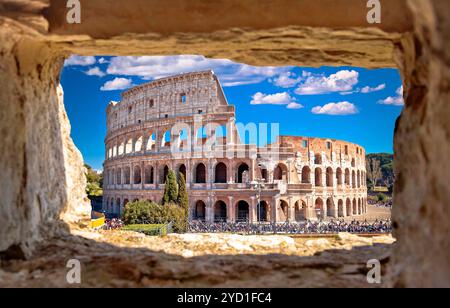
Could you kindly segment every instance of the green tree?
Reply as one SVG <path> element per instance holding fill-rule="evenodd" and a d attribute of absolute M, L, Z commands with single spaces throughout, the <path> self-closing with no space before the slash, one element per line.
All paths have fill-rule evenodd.
<path fill-rule="evenodd" d="M 169 203 L 175 203 L 177 202 L 178 194 L 178 187 L 175 173 L 171 170 L 168 173 L 165 184 L 165 188 L 163 200 L 163 205 L 165 205 Z"/>
<path fill-rule="evenodd" d="M 86 170 L 85 174 L 87 182 L 86 191 L 87 195 L 91 198 L 94 197 L 98 197 L 103 195 L 103 189 L 102 191 L 103 181 L 103 175 L 102 173 L 98 173 L 92 169 L 92 167 L 86 164 L 85 165 Z"/>
<path fill-rule="evenodd" d="M 177 200 L 178 205 L 184 209 L 186 217 L 188 216 L 189 206 L 188 194 L 187 192 L 185 179 L 183 174 L 181 172 L 178 178 L 178 186 L 179 188 Z"/>

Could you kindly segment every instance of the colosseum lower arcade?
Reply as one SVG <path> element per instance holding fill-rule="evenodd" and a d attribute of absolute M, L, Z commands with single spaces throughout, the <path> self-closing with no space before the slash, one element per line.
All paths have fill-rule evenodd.
<path fill-rule="evenodd" d="M 314 219 L 338 218 L 363 215 L 367 212 L 367 199 L 365 150 L 360 146 L 339 140 L 285 136 L 278 136 L 276 141 L 260 147 L 242 143 L 235 121 L 235 109 L 227 102 L 218 78 L 211 70 L 179 75 L 158 80 L 130 89 L 122 94 L 122 103 L 112 102 L 107 109 L 106 159 L 104 164 L 105 176 L 104 210 L 113 215 L 121 215 L 126 204 L 131 201 L 142 200 L 161 202 L 163 195 L 166 177 L 170 169 L 185 176 L 190 202 L 190 218 L 194 220 L 240 222 L 245 221 L 290 222 Z"/>

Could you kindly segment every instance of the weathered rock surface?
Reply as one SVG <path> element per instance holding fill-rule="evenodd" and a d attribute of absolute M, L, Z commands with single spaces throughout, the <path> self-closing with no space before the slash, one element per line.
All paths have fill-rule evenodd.
<path fill-rule="evenodd" d="M 83 12 L 86 19 L 81 26 L 72 27 L 60 22 L 66 15 L 61 13 L 61 1 L 42 0 L 38 1 L 7 0 L 0 3 L 0 133 L 2 143 L 0 150 L 0 196 L 0 251 L 7 251 L 9 257 L 29 256 L 39 239 L 64 230 L 59 220 L 60 215 L 72 221 L 84 218 L 76 214 L 78 207 L 83 214 L 85 207 L 79 203 L 85 198 L 78 184 L 83 182 L 79 168 L 82 163 L 69 138 L 61 104 L 57 97 L 58 76 L 63 57 L 71 53 L 125 55 L 202 54 L 210 57 L 225 58 L 257 65 L 352 65 L 373 68 L 399 65 L 404 79 L 406 94 L 406 109 L 397 124 L 395 146 L 398 177 L 394 214 L 397 242 L 389 272 L 391 286 L 450 286 L 450 188 L 450 166 L 446 160 L 450 153 L 449 89 L 450 71 L 450 31 L 448 14 L 450 3 L 445 0 L 411 0 L 383 2 L 385 21 L 377 28 L 365 28 L 361 17 L 362 1 L 345 1 L 345 10 L 339 4 L 343 1 L 287 1 L 272 10 L 259 11 L 254 1 L 231 1 L 228 13 L 215 18 L 218 2 L 201 3 L 181 0 L 169 9 L 165 1 L 153 1 L 153 7 L 168 8 L 167 12 L 156 10 L 154 14 L 164 19 L 163 23 L 152 24 L 142 8 L 146 0 L 127 1 L 127 12 L 140 12 L 130 23 L 121 22 L 123 7 L 116 1 L 109 1 L 111 15 L 93 19 L 94 14 L 102 12 L 99 0 L 89 1 Z M 130 260 L 120 259 L 121 254 L 112 248 L 108 252 L 117 255 L 117 267 L 123 269 L 131 281 L 155 282 L 131 266 Z M 150 277 L 160 277 L 168 272 L 170 262 L 161 261 Z M 289 274 L 283 269 L 264 278 L 266 283 L 281 281 Z M 310 286 L 318 285 L 319 277 L 328 275 L 323 268 L 314 272 L 314 279 L 308 279 Z M 295 5 L 304 5 L 305 17 L 295 11 Z M 51 3 L 52 7 L 45 18 L 43 10 Z M 238 277 L 225 283 L 240 284 Z M 188 265 L 203 273 L 193 262 Z M 273 7 L 275 1 L 266 1 L 266 5 Z M 254 286 L 262 284 L 262 280 L 254 280 Z M 79 248 L 77 241 L 68 243 Z M 134 255 L 130 251 L 122 257 Z M 177 274 L 174 281 L 184 276 Z M 292 269 L 288 262 L 282 265 Z M 344 282 L 334 275 L 337 282 Z M 109 256 L 111 264 L 115 257 Z"/>

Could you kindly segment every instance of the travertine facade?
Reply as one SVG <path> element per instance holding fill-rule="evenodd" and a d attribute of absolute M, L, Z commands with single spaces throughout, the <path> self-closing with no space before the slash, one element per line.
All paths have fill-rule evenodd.
<path fill-rule="evenodd" d="M 113 102 L 108 106 L 106 148 L 104 209 L 112 214 L 120 215 L 128 202 L 138 200 L 162 201 L 165 179 L 169 170 L 184 174 L 189 192 L 191 218 L 209 221 L 265 221 L 280 222 L 333 217 L 342 217 L 362 215 L 366 212 L 367 190 L 366 186 L 365 151 L 358 145 L 336 140 L 300 137 L 280 136 L 277 141 L 266 146 L 246 145 L 240 138 L 235 120 L 235 110 L 228 103 L 217 78 L 211 70 L 169 77 L 136 87 L 123 93 L 121 103 Z M 250 134 L 252 126 L 245 124 Z"/>

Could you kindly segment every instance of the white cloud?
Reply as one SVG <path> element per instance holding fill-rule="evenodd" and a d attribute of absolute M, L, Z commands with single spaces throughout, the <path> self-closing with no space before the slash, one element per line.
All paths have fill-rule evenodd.
<path fill-rule="evenodd" d="M 324 94 L 336 92 L 348 92 L 352 90 L 354 86 L 358 83 L 359 73 L 353 70 L 352 71 L 346 70 L 341 70 L 336 73 L 329 76 L 321 75 L 317 75 L 309 73 L 304 74 L 305 78 L 296 90 L 295 93 L 299 95 L 311 95 Z"/>
<path fill-rule="evenodd" d="M 372 87 L 374 88 L 368 86 L 364 87 L 361 89 L 361 93 L 362 93 L 366 94 L 380 91 L 385 89 L 386 88 L 386 84 L 381 84 L 376 87 Z"/>
<path fill-rule="evenodd" d="M 96 67 L 92 68 L 85 72 L 86 75 L 93 76 L 104 77 L 106 74 L 104 72 L 103 73 L 99 67 Z"/>
<path fill-rule="evenodd" d="M 330 103 L 323 106 L 317 106 L 312 109 L 312 113 L 316 114 L 331 115 L 350 115 L 358 113 L 358 110 L 354 104 L 347 102 L 340 102 L 338 103 Z"/>
<path fill-rule="evenodd" d="M 65 60 L 64 66 L 88 66 L 92 65 L 96 63 L 96 58 L 92 56 L 82 56 L 74 55 Z"/>
<path fill-rule="evenodd" d="M 99 59 L 98 62 L 98 63 L 103 64 L 108 63 L 108 61 L 103 57 Z"/>
<path fill-rule="evenodd" d="M 404 105 L 403 90 L 403 86 L 402 86 L 396 90 L 396 96 L 390 96 L 383 100 L 381 100 L 377 103 L 385 105 L 402 106 Z"/>
<path fill-rule="evenodd" d="M 132 80 L 131 79 L 121 78 L 114 78 L 116 79 L 107 82 L 102 86 L 100 90 L 102 91 L 106 91 L 123 90 L 127 89 L 133 86 Z"/>
<path fill-rule="evenodd" d="M 243 64 L 239 64 L 226 59 L 208 59 L 203 56 L 193 55 L 182 55 L 180 56 L 153 56 L 131 57 L 117 57 L 111 58 L 107 69 L 107 73 L 113 75 L 132 76 L 136 76 L 146 80 L 152 80 L 182 73 L 206 70 L 212 70 L 216 73 L 224 87 L 230 87 L 234 86 L 259 83 L 265 80 L 276 76 L 290 69 L 289 67 L 256 67 Z"/>
<path fill-rule="evenodd" d="M 295 98 L 291 97 L 289 93 L 285 92 L 273 94 L 264 94 L 260 92 L 259 92 L 254 95 L 253 95 L 251 103 L 253 105 L 285 105 L 290 109 L 298 109 L 304 107 L 299 104 L 295 102 Z"/>
<path fill-rule="evenodd" d="M 288 71 L 281 74 L 270 82 L 279 87 L 286 88 L 291 88 L 295 86 L 299 83 L 301 82 L 302 78 L 295 75 L 295 73 L 291 72 Z"/>

